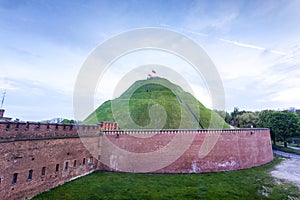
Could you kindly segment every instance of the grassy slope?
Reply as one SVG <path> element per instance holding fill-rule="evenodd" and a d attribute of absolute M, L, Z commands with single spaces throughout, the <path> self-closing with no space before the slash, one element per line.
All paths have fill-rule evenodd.
<path fill-rule="evenodd" d="M 92 200 L 101 199 L 254 199 L 299 199 L 300 195 L 297 186 L 282 182 L 279 185 L 269 173 L 273 166 L 281 161 L 277 157 L 274 162 L 267 165 L 244 170 L 227 172 L 200 174 L 132 174 L 126 173 L 96 172 L 82 178 L 70 182 L 37 196 L 34 200 L 43 199 L 94 199 Z M 268 193 L 263 196 L 262 193 Z"/>
<path fill-rule="evenodd" d="M 181 88 L 165 79 L 159 78 L 154 78 L 156 79 L 142 80 L 136 82 L 117 99 L 106 101 L 100 106 L 89 116 L 83 121 L 88 124 L 94 124 L 103 121 L 118 121 L 123 129 L 130 129 L 135 128 L 129 120 L 131 118 L 135 124 L 139 125 L 143 129 L 154 129 L 159 127 L 154 126 L 158 124 L 162 115 L 159 111 L 156 116 L 149 116 L 149 109 L 154 105 L 161 105 L 166 112 L 167 116 L 166 122 L 162 128 L 165 129 L 176 129 L 180 128 L 191 129 L 199 129 L 198 125 L 184 104 L 187 103 L 198 117 L 205 128 L 229 128 L 222 118 L 214 112 L 206 108 L 195 98 L 191 94 L 186 92 Z M 179 96 L 183 103 L 181 103 L 174 94 L 174 92 Z M 151 123 L 151 119 L 154 120 L 154 125 L 146 127 Z M 216 117 L 211 122 L 211 116 Z M 115 106 L 112 112 L 111 106 Z M 129 108 L 129 114 L 128 114 L 127 108 Z"/>

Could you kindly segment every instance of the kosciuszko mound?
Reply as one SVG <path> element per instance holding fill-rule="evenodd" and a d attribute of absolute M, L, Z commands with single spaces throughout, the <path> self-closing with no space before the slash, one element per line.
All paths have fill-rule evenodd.
<path fill-rule="evenodd" d="M 87 118 L 84 122 L 88 124 L 95 124 L 102 121 L 118 122 L 120 129 L 199 129 L 216 128 L 220 129 L 229 127 L 221 117 L 213 111 L 207 108 L 192 95 L 184 90 L 179 86 L 174 84 L 167 80 L 162 78 L 152 78 L 150 79 L 137 81 L 118 98 L 111 100 L 105 102 L 92 113 Z"/>
<path fill-rule="evenodd" d="M 163 78 L 154 78 L 136 82 L 118 98 L 104 103 L 84 121 L 93 125 L 54 124 L 35 122 L 24 122 L 0 121 L 0 167 L 0 191 L 4 191 L 1 199 L 22 199 L 52 188 L 58 185 L 96 170 L 103 170 L 139 173 L 196 173 L 226 171 L 248 168 L 265 164 L 273 160 L 273 154 L 269 129 L 228 129 L 228 125 L 214 112 L 204 107 L 198 100 L 178 86 Z M 116 130 L 118 126 L 123 130 Z M 97 124 L 104 121 L 108 122 Z"/>

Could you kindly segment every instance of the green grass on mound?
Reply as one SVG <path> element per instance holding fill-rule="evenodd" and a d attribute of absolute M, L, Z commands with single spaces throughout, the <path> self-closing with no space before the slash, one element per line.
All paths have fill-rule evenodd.
<path fill-rule="evenodd" d="M 180 87 L 163 78 L 154 78 L 152 79 L 137 81 L 118 98 L 111 100 L 105 102 L 100 106 L 84 120 L 84 123 L 89 124 L 95 124 L 104 121 L 117 121 L 122 129 L 200 129 L 198 123 L 188 109 L 186 105 L 187 104 L 200 121 L 204 128 L 230 128 L 219 115 L 213 111 L 207 108 L 193 96 L 190 93 L 186 92 Z"/>
<path fill-rule="evenodd" d="M 41 194 L 33 198 L 36 200 L 42 199 L 46 200 L 59 199 L 84 199 L 88 200 L 107 199 L 198 199 L 254 199 L 299 199 L 300 195 L 297 187 L 279 180 L 275 181 L 269 172 L 274 166 L 280 162 L 278 156 L 272 163 L 262 166 L 244 170 L 228 172 L 211 173 L 201 174 L 139 174 L 121 173 L 105 172 L 99 171 L 67 183 L 63 185 Z"/>

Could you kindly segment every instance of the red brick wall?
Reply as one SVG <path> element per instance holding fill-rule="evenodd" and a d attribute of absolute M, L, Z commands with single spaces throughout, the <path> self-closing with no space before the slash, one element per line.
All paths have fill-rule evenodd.
<path fill-rule="evenodd" d="M 0 180 L 0 199 L 23 199 L 37 194 L 43 191 L 48 190 L 71 179 L 96 170 L 98 163 L 96 153 L 98 153 L 99 141 L 98 133 L 99 129 L 97 126 L 83 126 L 78 128 L 69 126 L 51 124 L 48 129 L 46 124 L 41 124 L 39 129 L 37 123 L 30 123 L 26 129 L 26 123 L 22 123 L 16 128 L 17 124 L 12 123 L 8 128 L 7 123 L 0 123 Z M 16 184 L 12 184 L 13 176 L 14 173 L 18 173 Z M 32 179 L 28 180 L 29 170 L 33 170 Z M 42 168 L 45 167 L 45 176 L 42 176 Z M 59 170 L 56 174 L 56 165 L 59 164 Z M 81 138 L 77 137 L 80 135 L 90 136 Z M 93 163 L 89 163 L 91 157 L 93 157 Z M 68 162 L 68 167 L 66 170 L 66 162 Z M 85 164 L 82 163 L 85 157 Z M 76 159 L 76 166 L 73 165 Z M 89 152 L 86 147 L 91 150 Z M 85 145 L 81 142 L 84 141 Z"/>
<path fill-rule="evenodd" d="M 270 134 L 268 129 L 217 130 L 199 130 L 139 131 L 104 131 L 100 137 L 100 125 L 89 125 L 75 126 L 58 124 L 14 123 L 0 122 L 0 199 L 23 199 L 37 194 L 77 177 L 96 170 L 105 170 L 135 172 L 174 173 L 195 173 L 242 169 L 260 165 L 270 162 L 273 158 L 271 146 Z M 13 176 L 18 172 L 17 183 L 12 185 Z M 33 170 L 32 179 L 27 181 L 29 170 Z M 89 157 L 93 157 L 93 164 L 88 163 Z M 45 167 L 45 176 L 42 176 L 42 167 Z M 56 164 L 59 164 L 59 170 L 56 174 Z M 68 169 L 64 168 L 68 161 Z M 82 164 L 85 157 L 85 165 Z M 76 167 L 73 166 L 76 159 Z"/>
<path fill-rule="evenodd" d="M 116 122 L 102 122 L 99 124 L 102 130 L 118 130 L 118 123 Z"/>
<path fill-rule="evenodd" d="M 149 138 L 139 138 L 141 133 L 135 132 L 105 132 L 103 141 L 108 141 L 103 146 L 101 150 L 102 154 L 100 161 L 105 164 L 102 167 L 108 170 L 134 172 L 180 173 L 197 173 L 235 170 L 248 168 L 265 164 L 273 160 L 273 155 L 269 130 L 267 129 L 238 129 L 240 130 L 207 131 L 172 131 L 154 135 L 149 134 Z M 167 154 L 165 150 L 166 147 L 172 149 Z M 158 166 L 158 162 L 163 162 L 165 166 L 162 165 Z M 181 147 L 190 142 L 185 149 Z M 174 137 L 180 137 L 174 143 Z M 110 143 L 113 145 L 106 145 Z"/>
<path fill-rule="evenodd" d="M 54 124 L 40 123 L 32 122 L 28 123 L 22 122 L 19 123 L 15 122 L 0 122 L 0 141 L 9 140 L 13 140 L 17 139 L 18 140 L 22 139 L 24 140 L 32 138 L 43 138 L 66 137 L 64 136 L 73 137 L 78 137 L 78 133 L 80 136 L 87 135 L 94 135 L 100 133 L 100 127 L 97 125 L 82 125 L 78 126 L 74 125 Z"/>

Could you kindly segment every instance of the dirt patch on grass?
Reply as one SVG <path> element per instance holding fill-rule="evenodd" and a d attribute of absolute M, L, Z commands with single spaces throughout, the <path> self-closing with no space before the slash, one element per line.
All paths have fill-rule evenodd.
<path fill-rule="evenodd" d="M 300 191 L 300 160 L 298 159 L 292 158 L 286 159 L 288 158 L 284 158 L 282 162 L 275 167 L 271 172 L 271 175 L 276 178 L 283 179 L 289 182 L 291 182 L 297 185 Z"/>

